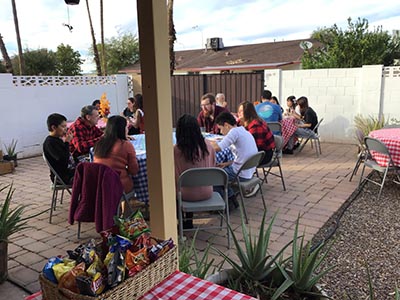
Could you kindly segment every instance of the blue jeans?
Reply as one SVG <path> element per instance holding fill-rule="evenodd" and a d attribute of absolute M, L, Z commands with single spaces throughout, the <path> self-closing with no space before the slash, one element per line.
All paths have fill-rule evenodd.
<path fill-rule="evenodd" d="M 293 149 L 294 145 L 294 137 L 296 136 L 304 138 L 313 137 L 311 138 L 316 138 L 315 132 L 312 130 L 308 128 L 297 128 L 297 129 L 293 135 L 289 140 L 287 144 L 287 149 Z"/>

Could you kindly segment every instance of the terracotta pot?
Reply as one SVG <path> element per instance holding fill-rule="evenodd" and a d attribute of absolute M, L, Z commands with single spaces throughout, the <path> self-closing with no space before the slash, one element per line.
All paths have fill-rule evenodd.
<path fill-rule="evenodd" d="M 0 244 L 0 283 L 4 282 L 7 279 L 8 275 L 8 243 L 3 241 L 1 241 Z"/>

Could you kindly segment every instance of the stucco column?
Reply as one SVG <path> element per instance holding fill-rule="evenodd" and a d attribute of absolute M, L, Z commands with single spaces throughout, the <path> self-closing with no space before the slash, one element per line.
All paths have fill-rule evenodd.
<path fill-rule="evenodd" d="M 172 135 L 171 80 L 170 82 L 167 24 L 167 9 L 165 0 L 137 0 L 137 7 L 139 31 L 140 57 L 141 63 L 143 99 L 145 115 L 146 148 L 147 152 L 147 162 L 149 185 L 151 228 L 154 236 L 161 238 L 172 238 L 177 242 L 177 227 L 174 170 Z"/>

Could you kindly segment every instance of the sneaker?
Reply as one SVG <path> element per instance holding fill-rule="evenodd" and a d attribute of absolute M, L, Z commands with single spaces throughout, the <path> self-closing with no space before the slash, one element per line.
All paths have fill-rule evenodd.
<path fill-rule="evenodd" d="M 293 150 L 297 149 L 300 145 L 299 141 L 298 143 L 297 141 L 293 147 Z"/>
<path fill-rule="evenodd" d="M 257 184 L 250 192 L 244 195 L 244 197 L 248 198 L 251 197 L 255 196 L 258 192 L 260 188 L 260 185 Z"/>
<path fill-rule="evenodd" d="M 291 149 L 286 149 L 281 152 L 284 154 L 293 154 L 293 150 Z"/>

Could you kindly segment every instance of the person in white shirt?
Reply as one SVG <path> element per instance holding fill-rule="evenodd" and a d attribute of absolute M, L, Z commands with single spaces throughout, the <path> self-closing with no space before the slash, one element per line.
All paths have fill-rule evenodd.
<path fill-rule="evenodd" d="M 228 175 L 230 181 L 233 180 L 241 167 L 249 158 L 258 152 L 257 146 L 254 138 L 251 133 L 241 126 L 237 126 L 236 120 L 232 114 L 228 112 L 223 112 L 216 117 L 215 123 L 224 137 L 221 142 L 212 142 L 212 145 L 217 152 L 228 147 L 230 147 L 235 157 L 234 161 L 227 162 L 219 164 L 218 166 L 223 168 Z M 239 180 L 242 181 L 250 180 L 255 172 L 255 168 L 246 170 L 242 170 L 239 176 Z M 233 189 L 229 187 L 228 193 L 228 197 L 234 201 L 236 200 L 231 197 L 235 197 Z"/>

